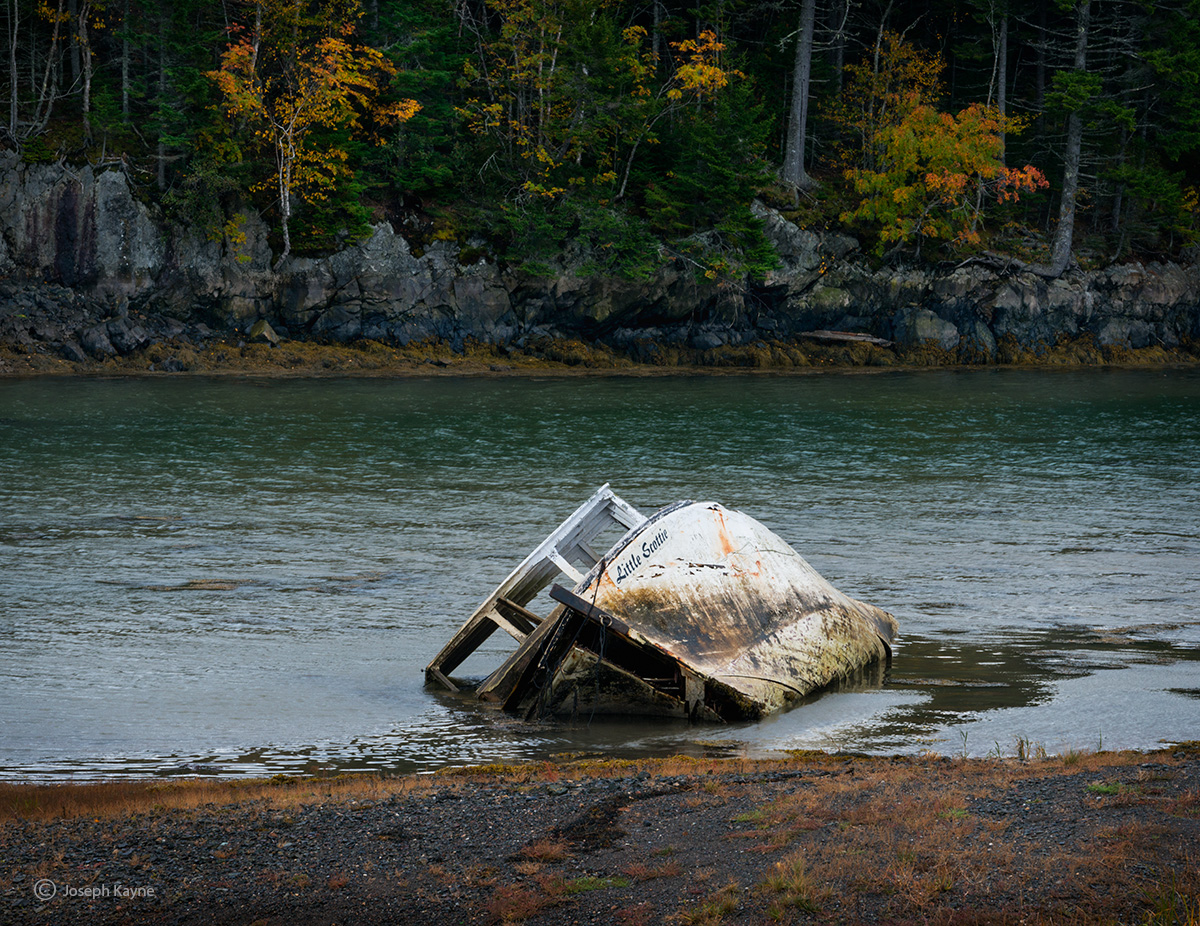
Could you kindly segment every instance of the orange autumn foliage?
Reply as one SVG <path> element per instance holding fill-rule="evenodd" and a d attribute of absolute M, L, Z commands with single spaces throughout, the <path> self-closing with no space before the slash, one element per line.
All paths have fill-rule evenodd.
<path fill-rule="evenodd" d="M 356 3 L 340 22 L 330 9 L 312 18 L 301 17 L 298 5 L 288 0 L 258 0 L 253 27 L 233 29 L 233 39 L 222 56 L 221 68 L 206 74 L 223 94 L 226 114 L 245 123 L 256 143 L 272 150 L 276 174 L 257 188 L 276 186 L 284 240 L 283 260 L 290 251 L 289 221 L 293 192 L 311 202 L 323 199 L 349 171 L 347 150 L 335 143 L 319 145 L 312 140 L 315 132 L 323 128 L 370 134 L 370 127 L 407 120 L 421 108 L 415 100 L 380 101 L 388 79 L 397 72 L 379 50 L 354 43 L 355 20 L 362 14 Z"/>
<path fill-rule="evenodd" d="M 687 56 L 687 60 L 677 67 L 666 95 L 671 101 L 681 101 L 690 96 L 701 97 L 712 94 L 728 86 L 731 77 L 745 77 L 740 71 L 723 68 L 720 64 L 720 57 L 725 48 L 712 30 L 705 30 L 694 40 L 686 40 L 671 43 L 672 49 Z"/>
<path fill-rule="evenodd" d="M 894 36 L 889 36 L 877 72 L 861 64 L 850 69 L 851 83 L 846 99 L 856 102 L 842 112 L 843 126 L 856 134 L 861 147 L 858 158 L 843 173 L 861 199 L 858 207 L 841 215 L 843 221 L 868 222 L 879 226 L 879 250 L 896 245 L 938 238 L 957 246 L 979 245 L 984 207 L 1017 200 L 1021 192 L 1031 192 L 1049 186 L 1041 171 L 1029 165 L 1010 169 L 1003 161 L 1004 136 L 1021 132 L 1021 120 L 1001 115 L 996 108 L 974 103 L 956 114 L 938 111 L 933 101 L 939 89 L 940 58 L 917 51 Z"/>

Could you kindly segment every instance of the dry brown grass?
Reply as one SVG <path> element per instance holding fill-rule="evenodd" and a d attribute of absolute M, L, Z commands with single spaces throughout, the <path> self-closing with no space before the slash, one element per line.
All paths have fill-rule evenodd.
<path fill-rule="evenodd" d="M 527 859 L 540 862 L 556 862 L 566 860 L 570 855 L 568 845 L 564 840 L 547 838 L 539 840 L 524 847 L 520 850 L 520 855 Z"/>
<path fill-rule="evenodd" d="M 52 819 L 86 817 L 103 818 L 150 813 L 161 810 L 192 810 L 209 807 L 225 808 L 251 802 L 265 802 L 272 807 L 283 808 L 330 801 L 371 800 L 430 789 L 433 783 L 426 777 L 389 778 L 372 775 L 347 775 L 329 779 L 309 779 L 278 776 L 274 779 L 223 781 L 184 779 L 165 781 L 119 781 L 79 784 L 36 784 L 0 783 L 0 822 L 11 820 L 47 821 Z"/>
<path fill-rule="evenodd" d="M 645 881 L 670 877 L 676 877 L 684 873 L 680 863 L 672 858 L 657 865 L 648 865 L 644 863 L 635 863 L 628 866 L 623 870 L 625 874 L 638 881 Z"/>
<path fill-rule="evenodd" d="M 505 884 L 497 887 L 487 905 L 487 911 L 495 920 L 505 923 L 522 923 L 553 904 L 555 900 L 544 893 L 521 884 Z"/>
<path fill-rule="evenodd" d="M 1193 817 L 1200 816 L 1200 791 L 1190 791 L 1177 798 L 1172 800 L 1164 806 L 1164 810 L 1170 814 L 1183 817 Z"/>
<path fill-rule="evenodd" d="M 828 773 L 766 812 L 776 814 L 775 826 L 807 818 L 812 822 L 828 820 L 830 807 L 854 798 L 858 801 L 838 817 L 850 825 L 870 823 L 872 813 L 904 811 L 905 793 L 915 782 L 939 781 L 940 806 L 909 807 L 921 819 L 930 811 L 961 806 L 961 802 L 1048 772 L 1070 773 L 1144 763 L 1145 753 L 1089 753 L 1068 762 L 1056 757 L 1034 762 L 916 758 L 864 761 L 822 753 L 768 760 L 674 757 L 644 760 L 588 759 L 522 764 L 500 764 L 447 768 L 432 776 L 385 777 L 373 774 L 343 775 L 327 778 L 278 775 L 270 779 L 238 780 L 173 779 L 168 781 L 120 781 L 74 784 L 25 784 L 0 782 L 0 822 L 17 819 L 36 821 L 87 816 L 108 817 L 150 813 L 159 810 L 234 806 L 258 800 L 280 809 L 330 801 L 374 800 L 433 789 L 487 782 L 534 786 L 551 782 L 628 776 L 635 773 L 659 776 L 693 776 L 700 779 L 699 790 L 686 799 L 694 807 L 713 800 L 724 801 L 735 791 L 727 777 L 793 770 L 799 762 L 815 773 Z M 1173 813 L 1196 814 L 1200 796 L 1175 801 Z M 860 803 L 866 795 L 875 795 L 871 803 Z"/>
<path fill-rule="evenodd" d="M 761 889 L 772 895 L 772 903 L 780 908 L 792 908 L 811 913 L 818 913 L 820 909 L 822 891 L 815 885 L 809 873 L 806 859 L 803 851 L 796 851 L 779 860 L 770 868 L 767 876 L 762 883 Z"/>
<path fill-rule="evenodd" d="M 723 887 L 707 896 L 699 905 L 682 910 L 673 918 L 689 926 L 718 926 L 726 917 L 737 909 L 743 890 L 737 881 L 730 881 Z"/>
<path fill-rule="evenodd" d="M 648 902 L 642 902 L 637 904 L 621 908 L 615 911 L 615 921 L 622 926 L 648 926 L 661 922 L 661 918 L 657 916 L 654 906 Z"/>
<path fill-rule="evenodd" d="M 1145 862 L 1160 848 L 1169 829 L 1147 821 L 1125 822 L 1102 831 L 1086 846 L 1049 843 L 1030 848 L 1019 834 L 1009 836 L 1005 821 L 979 818 L 970 811 L 972 800 L 994 796 L 1031 778 L 1072 776 L 1088 769 L 1118 770 L 1146 760 L 1142 753 L 1045 758 L 1034 761 L 949 761 L 932 758 L 905 763 L 865 762 L 846 769 L 842 775 L 811 780 L 763 807 L 743 812 L 733 819 L 754 826 L 732 834 L 734 838 L 760 838 L 760 851 L 771 852 L 797 845 L 773 869 L 764 889 L 780 891 L 790 878 L 804 902 L 850 910 L 866 896 L 880 897 L 890 916 L 933 922 L 967 916 L 971 907 L 988 905 L 987 890 L 1004 891 L 1029 899 L 1028 922 L 1115 922 L 1122 916 L 1115 904 L 1145 888 Z M 1120 785 L 1114 774 L 1102 800 L 1107 808 L 1137 806 L 1158 800 L 1150 779 L 1140 769 L 1136 777 L 1150 784 Z M 1097 910 L 1113 909 L 1112 915 L 1077 917 L 1085 901 Z M 1176 799 L 1163 807 L 1187 810 L 1195 801 Z M 959 898 L 952 916 L 942 900 L 948 895 Z M 771 917 L 783 919 L 785 904 L 782 894 Z M 1154 772 L 1153 780 L 1170 779 L 1170 770 Z M 1104 885 L 1105 897 L 1097 896 L 1091 885 Z"/>

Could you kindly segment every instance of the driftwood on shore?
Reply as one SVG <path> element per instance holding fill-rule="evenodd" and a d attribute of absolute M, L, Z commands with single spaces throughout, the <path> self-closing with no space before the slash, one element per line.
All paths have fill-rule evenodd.
<path fill-rule="evenodd" d="M 840 341 L 872 344 L 878 346 L 890 346 L 895 342 L 863 333 L 826 330 L 816 330 L 808 332 L 799 333 L 796 337 L 824 341 Z"/>

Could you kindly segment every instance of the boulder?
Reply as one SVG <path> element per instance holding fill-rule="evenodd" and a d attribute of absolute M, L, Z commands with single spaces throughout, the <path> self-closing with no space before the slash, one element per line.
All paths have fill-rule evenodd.
<path fill-rule="evenodd" d="M 70 361 L 78 363 L 86 362 L 89 358 L 87 353 L 82 349 L 80 345 L 73 340 L 67 340 L 62 345 L 60 352 L 63 357 Z"/>
<path fill-rule="evenodd" d="M 84 331 L 80 339 L 82 347 L 88 354 L 97 359 L 103 359 L 116 355 L 117 351 L 109 339 L 107 327 L 103 322 Z"/>
<path fill-rule="evenodd" d="M 945 350 L 954 350 L 959 346 L 960 336 L 958 328 L 952 323 L 942 318 L 927 308 L 915 306 L 907 306 L 897 312 L 892 321 L 896 341 L 903 344 L 916 345 L 931 342 Z"/>
<path fill-rule="evenodd" d="M 247 335 L 247 340 L 251 343 L 268 343 L 274 346 L 280 343 L 280 337 L 275 331 L 266 319 L 259 319 L 250 329 Z"/>
<path fill-rule="evenodd" d="M 149 341 L 149 336 L 145 329 L 125 316 L 122 316 L 108 321 L 105 326 L 111 344 L 120 354 L 129 354 Z"/>

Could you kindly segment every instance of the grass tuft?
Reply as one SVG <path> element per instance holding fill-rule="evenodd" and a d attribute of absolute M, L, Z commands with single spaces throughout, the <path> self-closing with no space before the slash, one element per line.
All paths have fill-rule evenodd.
<path fill-rule="evenodd" d="M 774 901 L 779 905 L 815 914 L 820 911 L 817 892 L 808 873 L 805 856 L 802 851 L 796 851 L 776 862 L 771 868 L 762 885 L 764 890 L 774 895 Z"/>
<path fill-rule="evenodd" d="M 487 911 L 494 919 L 504 923 L 522 923 L 539 913 L 554 902 L 554 898 L 521 885 L 508 884 L 497 887 L 487 905 Z"/>
<path fill-rule="evenodd" d="M 682 911 L 677 915 L 679 920 L 689 926 L 718 926 L 726 917 L 737 909 L 742 891 L 740 884 L 735 881 L 731 881 L 718 891 L 711 893 L 699 906 Z"/>
<path fill-rule="evenodd" d="M 540 862 L 556 862 L 566 860 L 569 856 L 568 844 L 560 839 L 546 839 L 541 839 L 522 848 L 519 854 L 525 858 Z"/>

